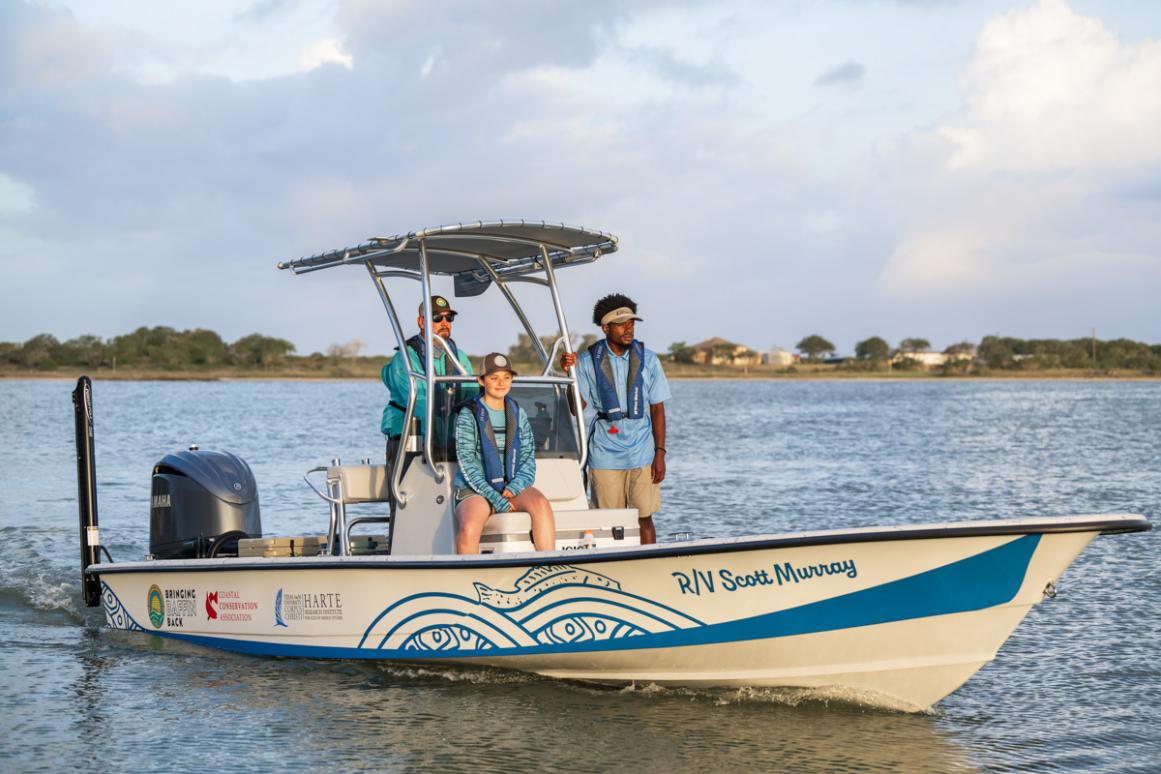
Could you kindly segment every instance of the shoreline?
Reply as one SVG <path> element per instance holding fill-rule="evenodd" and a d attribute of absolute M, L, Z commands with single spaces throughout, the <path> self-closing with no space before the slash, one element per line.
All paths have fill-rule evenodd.
<path fill-rule="evenodd" d="M 795 373 L 747 373 L 739 372 L 709 373 L 665 373 L 669 381 L 787 381 L 934 382 L 1017 381 L 1161 381 L 1161 375 L 1136 372 L 1097 373 L 1081 371 L 992 372 L 976 375 L 945 375 L 937 373 L 912 372 L 904 374 L 887 374 L 810 371 Z M 97 371 L 79 372 L 68 373 L 52 372 L 0 373 L 0 381 L 51 381 L 74 382 L 83 374 L 96 381 L 246 382 L 257 381 L 311 382 L 353 382 L 366 381 L 379 382 L 379 374 L 324 374 L 220 373 L 202 374 L 146 371 L 118 373 Z"/>

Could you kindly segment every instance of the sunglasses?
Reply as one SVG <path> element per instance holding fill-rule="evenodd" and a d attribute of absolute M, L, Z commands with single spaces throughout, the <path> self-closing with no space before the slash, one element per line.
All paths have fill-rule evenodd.
<path fill-rule="evenodd" d="M 455 315 L 451 313 L 447 313 L 443 314 L 437 314 L 432 316 L 433 323 L 448 322 L 453 322 Z"/>

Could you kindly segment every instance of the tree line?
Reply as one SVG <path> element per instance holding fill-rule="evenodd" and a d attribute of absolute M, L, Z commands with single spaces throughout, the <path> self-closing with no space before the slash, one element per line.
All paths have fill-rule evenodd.
<path fill-rule="evenodd" d="M 943 350 L 943 354 L 950 356 L 949 365 L 963 370 L 974 365 L 1003 370 L 1072 369 L 1161 371 L 1161 344 L 1148 344 L 1127 339 L 1099 340 L 1093 338 L 1061 339 L 1024 339 L 992 335 L 984 337 L 978 344 L 968 341 L 953 344 Z M 880 336 L 873 336 L 856 343 L 854 360 L 846 363 L 852 367 L 872 367 L 891 361 L 905 365 L 917 362 L 910 355 L 931 350 L 930 341 L 920 337 L 905 338 L 895 348 Z M 800 340 L 796 347 L 805 360 L 817 362 L 836 353 L 834 344 L 820 335 L 813 334 Z"/>
<path fill-rule="evenodd" d="M 216 332 L 200 328 L 182 331 L 167 326 L 139 327 L 136 331 L 106 340 L 94 335 L 84 335 L 62 342 L 50 334 L 40 334 L 22 343 L 0 342 L 0 364 L 21 369 L 49 371 L 60 367 L 119 368 L 153 370 L 207 370 L 218 368 L 268 369 L 286 364 L 295 349 L 294 344 L 286 340 L 254 333 L 227 344 Z"/>
<path fill-rule="evenodd" d="M 526 363 L 537 364 L 541 362 L 539 353 L 532 340 L 528 335 L 523 333 L 518 335 L 517 342 L 508 348 L 508 357 L 515 363 Z M 551 354 L 559 335 L 543 335 L 538 337 L 546 354 Z M 598 339 L 597 335 L 589 333 L 583 336 L 575 348 L 578 352 L 584 351 Z M 575 334 L 570 334 L 576 342 Z"/>
<path fill-rule="evenodd" d="M 357 360 L 364 343 L 359 340 L 330 346 L 325 354 L 295 355 L 295 345 L 287 340 L 254 333 L 227 344 L 216 332 L 199 328 L 181 331 L 167 326 L 146 327 L 106 340 L 94 335 L 85 335 L 62 342 L 50 334 L 40 334 L 22 343 L 0 342 L 0 367 L 10 370 L 50 371 L 68 367 L 167 371 L 228 369 L 273 370 L 294 366 L 320 368 Z M 957 356 L 942 367 L 946 370 L 964 372 L 977 368 L 1005 370 L 1074 369 L 1109 371 L 1122 369 L 1161 374 L 1161 344 L 1148 344 L 1127 339 L 1025 339 L 992 335 L 984 337 L 978 344 L 963 340 L 944 349 L 944 354 Z M 882 337 L 872 336 L 855 344 L 855 357 L 841 362 L 840 367 L 861 370 L 884 369 L 889 362 L 893 368 L 919 367 L 908 355 L 930 351 L 930 341 L 920 337 L 905 338 L 894 347 Z M 834 344 L 819 334 L 804 337 L 796 346 L 806 362 L 819 362 L 837 352 Z M 535 346 L 525 333 L 507 351 L 514 362 L 531 363 L 540 362 Z M 669 355 L 675 362 L 692 362 L 695 349 L 679 341 L 670 347 Z M 545 350 L 550 352 L 556 336 L 541 337 Z M 588 333 L 578 347 L 582 350 L 598 338 Z M 736 347 L 727 342 L 721 346 Z"/>
<path fill-rule="evenodd" d="M 146 371 L 273 370 L 304 367 L 314 369 L 354 362 L 366 344 L 358 339 L 329 346 L 325 354 L 316 352 L 308 356 L 295 355 L 296 346 L 288 340 L 253 333 L 229 344 L 213 331 L 204 329 L 180 330 L 165 326 L 139 328 L 131 333 L 106 339 L 93 335 L 83 335 L 63 342 L 49 334 L 39 334 L 22 343 L 0 342 L 0 368 L 24 371 L 52 371 L 59 368 L 120 369 Z M 521 363 L 540 363 L 539 354 L 527 334 L 519 334 L 518 341 L 507 350 L 513 361 Z M 550 352 L 557 336 L 542 336 L 541 342 L 546 352 Z M 584 349 L 597 340 L 596 334 L 585 334 L 579 348 Z M 382 361 L 383 356 L 370 356 L 367 360 Z"/>

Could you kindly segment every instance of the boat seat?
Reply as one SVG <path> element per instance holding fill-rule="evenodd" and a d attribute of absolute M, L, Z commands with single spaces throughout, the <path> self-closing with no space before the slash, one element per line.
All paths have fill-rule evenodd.
<path fill-rule="evenodd" d="M 588 509 L 575 511 L 557 510 L 554 514 L 556 533 L 555 550 L 577 550 L 640 545 L 640 533 L 637 509 Z M 484 525 L 480 538 L 481 553 L 505 553 L 535 551 L 531 538 L 531 518 L 526 512 L 494 513 Z"/>
<path fill-rule="evenodd" d="M 361 465 L 343 465 L 336 467 L 328 467 L 327 472 L 328 479 L 338 478 L 341 485 L 341 499 L 344 504 L 382 502 L 389 502 L 389 479 L 386 464 L 363 464 Z"/>
<path fill-rule="evenodd" d="M 535 479 L 533 484 L 550 502 L 554 511 L 581 511 L 589 509 L 589 505 L 580 469 L 575 459 L 562 458 L 560 459 L 538 459 Z"/>

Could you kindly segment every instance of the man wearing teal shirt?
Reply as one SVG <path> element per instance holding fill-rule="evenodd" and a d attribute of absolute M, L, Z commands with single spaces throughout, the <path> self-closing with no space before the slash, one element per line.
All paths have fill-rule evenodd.
<path fill-rule="evenodd" d="M 403 352 L 399 353 L 381 368 L 381 379 L 390 392 L 390 399 L 382 414 L 381 429 L 387 439 L 387 461 L 389 466 L 394 463 L 398 443 L 403 432 L 403 421 L 409 393 L 407 367 L 421 374 L 425 372 L 425 354 L 423 305 L 421 303 L 417 320 L 420 332 L 407 341 Z M 444 297 L 435 294 L 431 297 L 433 332 L 447 341 L 468 375 L 473 373 L 472 366 L 466 354 L 458 349 L 451 337 L 452 323 L 457 314 Z M 423 426 L 427 396 L 427 385 L 423 379 L 416 379 L 416 400 L 413 416 L 419 420 L 421 434 L 427 430 Z M 433 370 L 436 376 L 459 374 L 455 367 L 447 362 L 447 355 L 442 346 L 436 344 Z M 460 398 L 465 400 L 474 397 L 479 389 L 475 383 L 458 385 Z M 444 385 L 448 390 L 454 390 L 456 386 Z"/>

